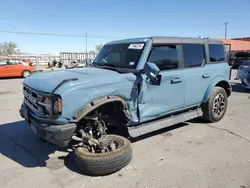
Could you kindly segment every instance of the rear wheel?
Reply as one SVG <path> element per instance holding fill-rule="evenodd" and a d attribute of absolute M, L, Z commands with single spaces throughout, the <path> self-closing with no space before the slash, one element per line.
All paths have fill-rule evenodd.
<path fill-rule="evenodd" d="M 22 77 L 25 78 L 26 78 L 32 73 L 28 70 L 26 70 L 22 72 Z"/>
<path fill-rule="evenodd" d="M 224 116 L 225 115 L 228 103 L 227 93 L 226 92 L 223 88 L 219 87 L 215 87 L 210 97 L 206 103 L 202 105 L 203 114 L 203 118 L 207 121 L 211 123 L 220 121 Z"/>
<path fill-rule="evenodd" d="M 124 167 L 129 164 L 132 158 L 132 148 L 131 144 L 129 140 L 123 137 L 116 135 L 106 135 L 104 139 L 106 138 L 111 140 L 115 143 L 112 149 L 103 153 L 100 153 L 90 152 L 87 148 L 83 147 L 77 147 L 74 151 L 74 161 L 77 167 L 84 173 L 88 175 L 92 175 L 97 176 L 110 174 L 118 171 Z"/>

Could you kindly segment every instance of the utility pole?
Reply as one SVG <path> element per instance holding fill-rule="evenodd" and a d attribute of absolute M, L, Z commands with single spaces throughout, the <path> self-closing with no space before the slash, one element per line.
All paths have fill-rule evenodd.
<path fill-rule="evenodd" d="M 227 39 L 227 26 L 229 22 L 226 22 L 222 24 L 225 25 L 225 39 Z"/>
<path fill-rule="evenodd" d="M 88 58 L 88 54 L 87 43 L 87 30 L 86 33 L 86 47 L 85 45 L 86 51 L 86 58 Z"/>

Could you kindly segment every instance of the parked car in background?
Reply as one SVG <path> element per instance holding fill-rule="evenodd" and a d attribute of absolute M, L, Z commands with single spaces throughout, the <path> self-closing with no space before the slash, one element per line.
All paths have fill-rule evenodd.
<path fill-rule="evenodd" d="M 228 62 L 229 66 L 233 67 L 232 66 L 234 58 L 235 60 L 235 55 L 229 52 L 228 57 Z"/>
<path fill-rule="evenodd" d="M 67 69 L 80 68 L 81 68 L 85 67 L 91 64 L 92 62 L 90 58 L 87 58 L 83 60 L 79 60 L 76 62 L 77 61 L 72 61 L 69 65 L 65 65 L 66 70 Z"/>
<path fill-rule="evenodd" d="M 32 64 L 28 59 L 18 58 L 0 58 L 0 77 L 22 77 L 26 78 L 27 77 L 33 72 L 34 72 L 34 68 Z"/>
<path fill-rule="evenodd" d="M 248 60 L 243 60 L 242 65 L 239 67 L 238 72 L 238 76 L 241 81 L 243 87 L 247 89 L 250 89 L 250 59 Z"/>
<path fill-rule="evenodd" d="M 234 57 L 231 61 L 230 63 L 233 69 L 238 69 L 240 65 L 241 67 L 243 60 L 247 60 L 250 59 L 250 53 L 248 52 L 238 52 L 236 53 L 235 53 Z"/>

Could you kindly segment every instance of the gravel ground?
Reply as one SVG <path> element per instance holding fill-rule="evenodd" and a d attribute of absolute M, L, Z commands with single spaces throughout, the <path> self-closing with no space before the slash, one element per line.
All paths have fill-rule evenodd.
<path fill-rule="evenodd" d="M 20 117 L 18 111 L 22 101 L 22 79 L 2 79 L 0 82 L 0 111 L 1 115 L 0 122 L 0 175 L 0 183 L 2 188 L 22 188 L 39 187 L 52 188 L 63 187 L 67 188 L 100 187 L 137 187 L 141 188 L 162 187 L 181 187 L 192 188 L 196 187 L 227 188 L 250 188 L 250 128 L 249 121 L 250 102 L 249 93 L 242 88 L 238 81 L 232 80 L 233 93 L 229 100 L 229 104 L 227 114 L 223 120 L 214 124 L 206 124 L 198 121 L 194 121 L 174 126 L 141 139 L 133 143 L 133 160 L 129 165 L 117 173 L 103 177 L 91 177 L 83 175 L 77 170 L 71 161 L 71 157 L 67 152 L 59 150 L 56 146 L 39 140 L 33 133 L 25 122 Z M 232 76 L 234 79 L 235 71 Z"/>

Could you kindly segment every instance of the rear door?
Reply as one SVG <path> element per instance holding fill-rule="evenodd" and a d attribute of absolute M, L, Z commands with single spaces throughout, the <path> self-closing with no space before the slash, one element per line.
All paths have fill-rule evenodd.
<path fill-rule="evenodd" d="M 1 61 L 0 59 L 0 77 L 7 77 L 8 76 L 7 67 L 7 60 L 2 59 Z"/>
<path fill-rule="evenodd" d="M 26 62 L 25 60 L 16 60 L 16 68 L 17 72 L 16 70 L 16 76 L 22 76 L 22 72 L 25 70 L 29 70 L 31 68 L 29 66 L 30 62 Z"/>
<path fill-rule="evenodd" d="M 184 68 L 185 90 L 185 102 L 184 107 L 187 108 L 199 105 L 202 101 L 209 85 L 211 79 L 212 73 L 209 67 L 206 66 L 206 62 L 207 60 L 205 50 L 205 44 L 201 43 L 202 44 L 189 44 L 185 43 L 182 45 L 183 51 Z"/>
<path fill-rule="evenodd" d="M 215 44 L 210 42 L 206 42 L 206 44 L 183 44 L 183 53 L 185 76 L 186 89 L 185 90 L 185 107 L 189 107 L 196 106 L 202 103 L 208 88 L 213 81 L 213 80 L 217 78 L 228 79 L 229 75 L 227 75 L 227 70 L 228 65 L 226 59 L 225 48 L 223 44 L 218 43 Z"/>

